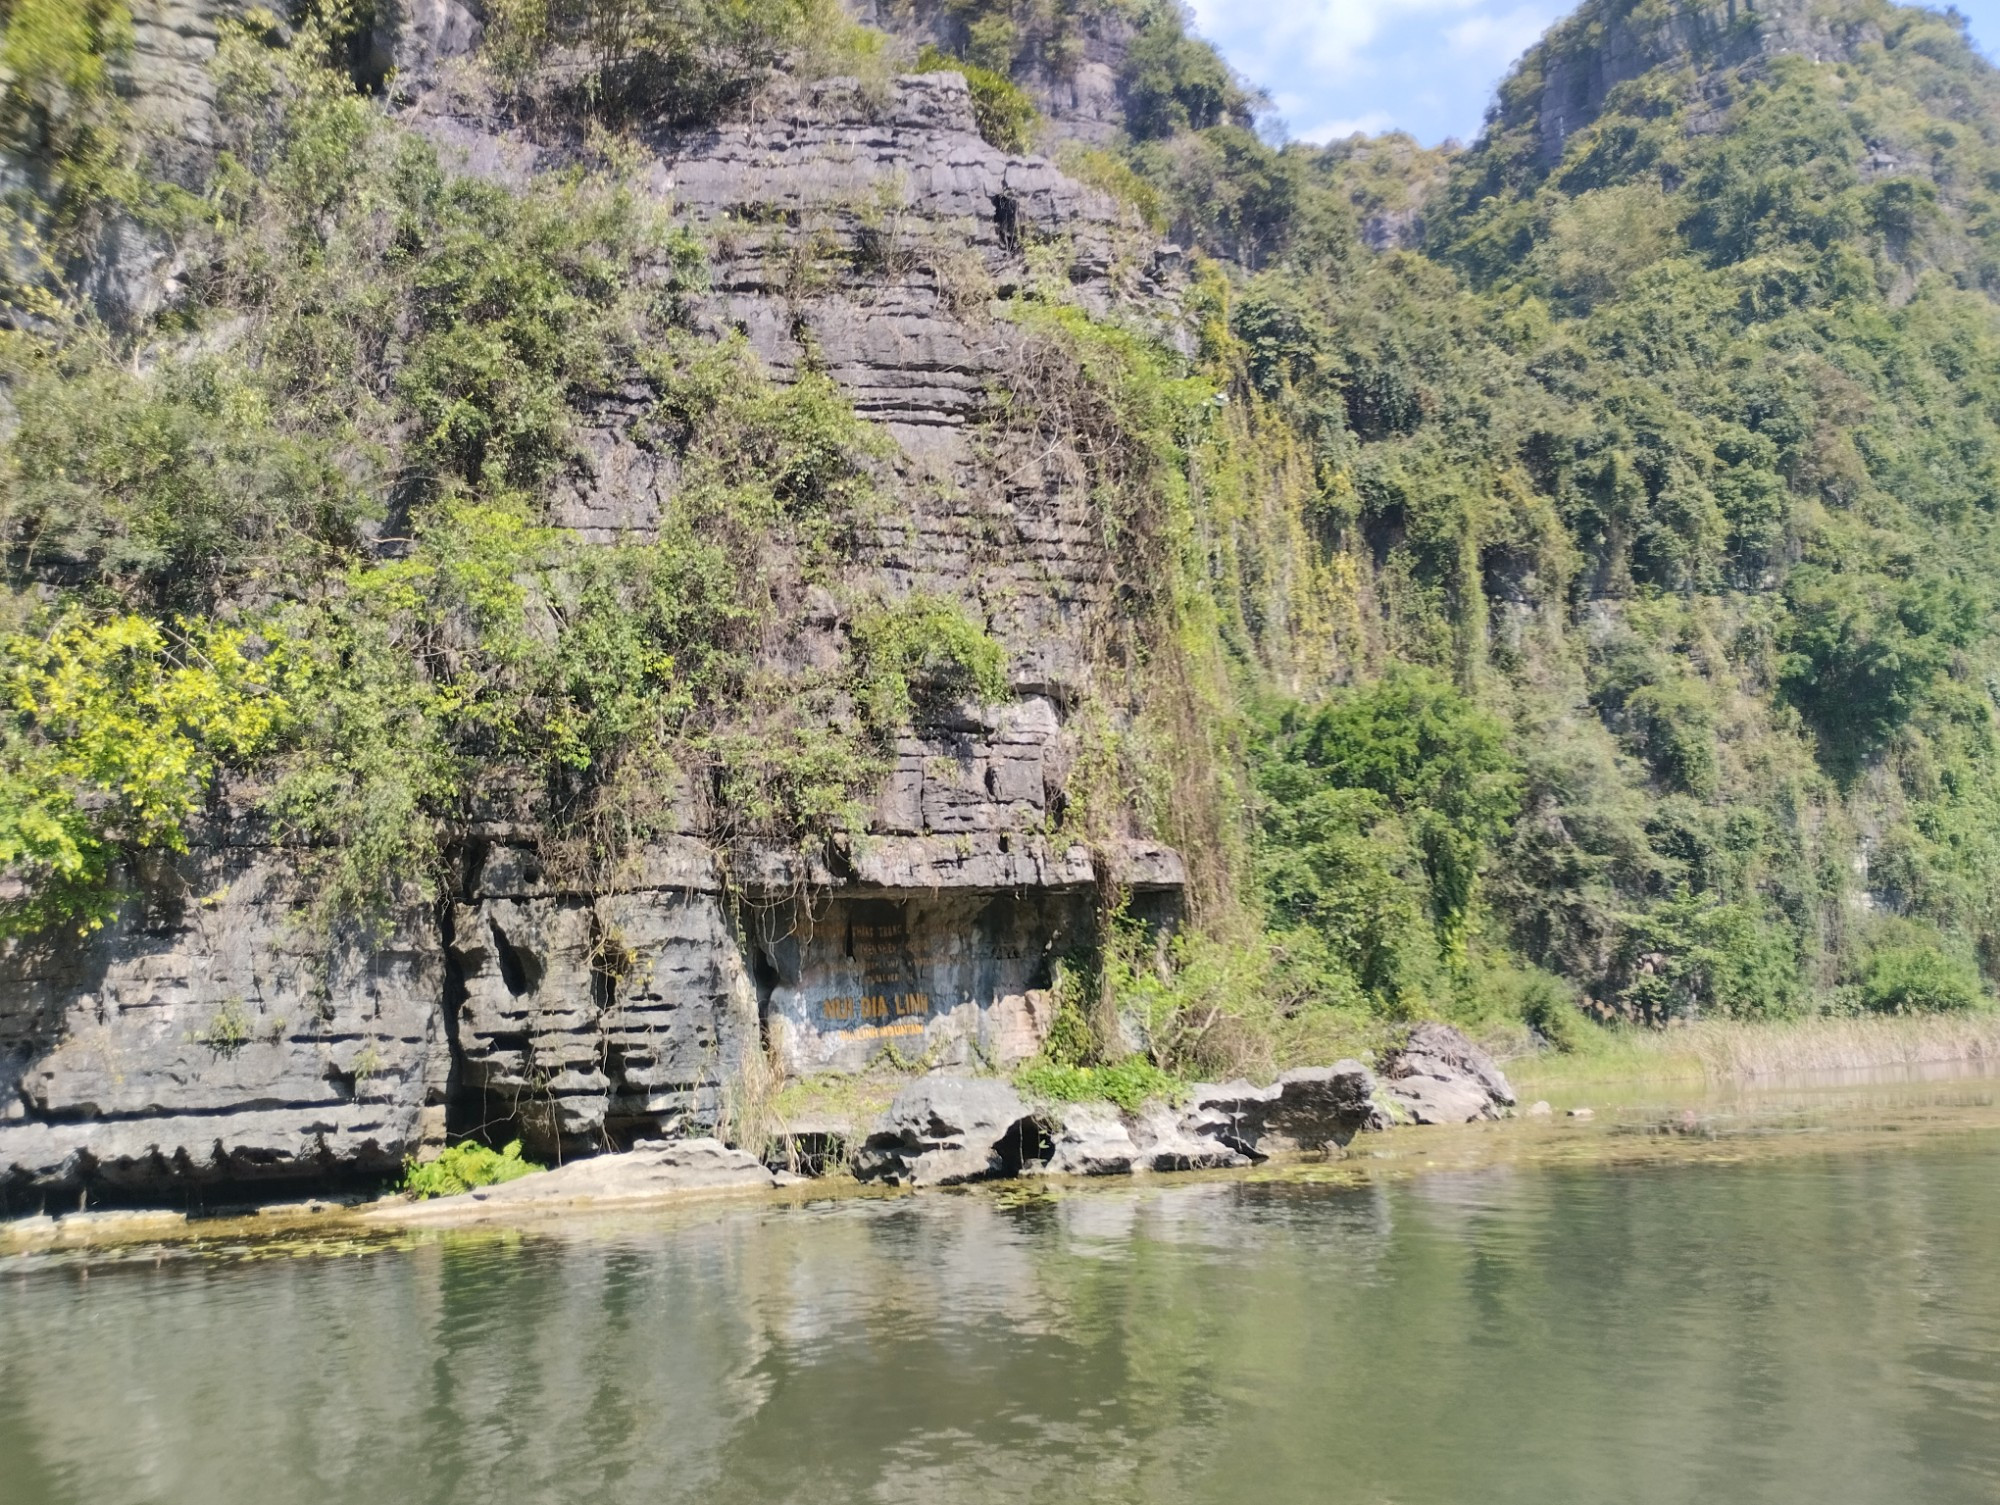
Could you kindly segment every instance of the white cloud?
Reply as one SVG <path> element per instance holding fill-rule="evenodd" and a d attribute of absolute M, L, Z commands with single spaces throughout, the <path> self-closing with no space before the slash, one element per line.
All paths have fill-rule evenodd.
<path fill-rule="evenodd" d="M 1494 86 L 1509 65 L 1575 0 L 1192 0 L 1197 27 L 1252 84 L 1269 89 L 1283 118 L 1312 125 L 1297 133 L 1306 139 L 1325 140 L 1351 130 L 1409 129 L 1424 141 L 1475 134 Z"/>
<path fill-rule="evenodd" d="M 1480 10 L 1492 0 L 1293 0 L 1280 6 L 1269 0 L 1192 0 L 1199 31 L 1222 46 L 1239 68 L 1256 78 L 1254 60 L 1261 59 L 1293 71 L 1303 64 L 1338 78 L 1368 67 L 1365 53 L 1387 28 L 1424 16 L 1448 15 Z"/>
<path fill-rule="evenodd" d="M 1453 51 L 1461 55 L 1479 57 L 1507 64 L 1517 58 L 1544 33 L 1560 13 L 1555 8 L 1541 5 L 1526 5 L 1501 14 L 1482 14 L 1473 16 L 1447 29 L 1446 38 Z"/>
<path fill-rule="evenodd" d="M 1386 110 L 1374 110 L 1358 117 L 1326 121 L 1293 133 L 1298 139 L 1320 145 L 1345 139 L 1356 134 L 1375 135 L 1391 130 L 1397 123 L 1395 116 Z"/>

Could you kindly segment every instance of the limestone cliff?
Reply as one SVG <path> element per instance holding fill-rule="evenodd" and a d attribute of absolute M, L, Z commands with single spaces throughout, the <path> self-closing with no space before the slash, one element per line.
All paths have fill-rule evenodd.
<path fill-rule="evenodd" d="M 47 1195 L 329 1180 L 382 1173 L 451 1132 L 506 1126 L 544 1154 L 572 1155 L 719 1119 L 745 1062 L 767 1050 L 795 1071 L 860 1065 L 886 1048 L 933 1061 L 1007 1061 L 1032 1053 L 1048 1023 L 1051 964 L 1093 935 L 1101 884 L 1123 885 L 1141 912 L 1170 913 L 1184 876 L 1178 854 L 1128 834 L 1091 851 L 1054 839 L 1076 746 L 1066 717 L 1098 672 L 1116 583 L 1072 435 L 1013 433 L 989 420 L 993 395 L 1030 360 L 1029 335 L 991 313 L 1032 275 L 1061 275 L 1086 307 L 1126 309 L 1173 333 L 1179 260 L 1114 203 L 1037 156 L 1009 156 L 981 140 L 958 74 L 899 77 L 881 98 L 843 80 L 775 89 L 751 116 L 645 138 L 641 181 L 709 240 L 713 274 L 695 321 L 716 335 L 739 329 L 780 379 L 809 358 L 894 439 L 893 513 L 862 541 L 850 568 L 892 592 L 931 591 L 961 602 L 1007 649 L 1012 698 L 903 735 L 867 835 L 804 863 L 795 852 L 724 850 L 694 790 L 683 800 L 682 835 L 647 847 L 599 887 L 562 886 L 540 870 L 531 833 L 500 813 L 475 828 L 447 902 L 317 945 L 301 933 L 295 855 L 271 844 L 250 814 L 219 812 L 185 857 L 158 865 L 122 918 L 81 945 L 14 943 L 0 964 L 0 1186 L 13 1206 Z M 515 122 L 455 60 L 478 41 L 478 16 L 448 0 L 414 0 L 377 27 L 373 63 L 395 79 L 383 106 L 438 144 L 456 170 L 515 185 L 573 160 L 566 136 Z M 638 373 L 589 412 L 552 518 L 587 540 L 648 537 L 673 499 L 673 464 L 646 440 L 643 380 Z M 228 0 L 178 0 L 145 10 L 131 78 L 137 108 L 171 118 L 187 154 L 174 170 L 200 175 L 208 96 L 202 68 Z M 156 254 L 121 266 L 127 301 L 163 274 Z"/>
<path fill-rule="evenodd" d="M 1560 162 L 1567 139 L 1596 120 L 1612 90 L 1661 66 L 1680 65 L 1696 71 L 1712 89 L 1723 85 L 1731 71 L 1781 56 L 1800 56 L 1815 62 L 1839 61 L 1867 42 L 1881 43 L 1881 27 L 1868 8 L 1802 0 L 1592 0 L 1551 30 L 1524 58 L 1504 89 L 1495 117 L 1501 127 L 1535 126 L 1543 166 Z"/>

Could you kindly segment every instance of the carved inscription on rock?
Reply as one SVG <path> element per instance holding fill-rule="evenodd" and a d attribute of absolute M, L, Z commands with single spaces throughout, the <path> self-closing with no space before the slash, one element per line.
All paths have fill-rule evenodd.
<path fill-rule="evenodd" d="M 1087 900 L 1068 894 L 1023 896 L 963 895 L 838 901 L 777 950 L 780 979 L 768 1006 L 774 1040 L 794 1070 L 853 1069 L 890 1050 L 939 1064 L 1007 1061 L 1034 1053 L 1054 1011 L 1047 991 L 1053 959 L 1089 933 Z"/>

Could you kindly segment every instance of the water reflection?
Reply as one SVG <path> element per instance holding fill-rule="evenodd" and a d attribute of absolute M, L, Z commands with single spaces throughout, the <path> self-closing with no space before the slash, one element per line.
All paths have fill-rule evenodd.
<path fill-rule="evenodd" d="M 0 1289 L 0 1502 L 449 1502 L 1224 1501 L 1991 1501 L 2000 1491 L 2000 1149 L 1981 1137 L 1909 1152 L 1710 1166 L 1474 1170 L 1356 1189 L 1228 1181 L 719 1210 L 561 1237 L 447 1239 L 371 1256 L 224 1266 L 189 1261 L 10 1274 Z"/>

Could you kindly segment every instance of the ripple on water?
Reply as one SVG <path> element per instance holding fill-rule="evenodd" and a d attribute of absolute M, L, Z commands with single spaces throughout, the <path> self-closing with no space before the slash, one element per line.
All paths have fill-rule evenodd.
<path fill-rule="evenodd" d="M 1387 1158 L 1273 1174 L 709 1209 L 563 1225 L 539 1233 L 282 1240 L 240 1238 L 14 1261 L 0 1287 L 0 1497 L 9 1505 L 137 1500 L 234 1502 L 799 1501 L 1278 1501 L 1989 1502 L 2000 1495 L 2000 1150 L 1992 1102 L 1919 1096 L 1830 1110 L 1823 1101 L 1714 1107 L 1702 1136 L 1655 1134 L 1658 1107 L 1611 1110 L 1589 1127 L 1523 1125 L 1399 1140 Z"/>

